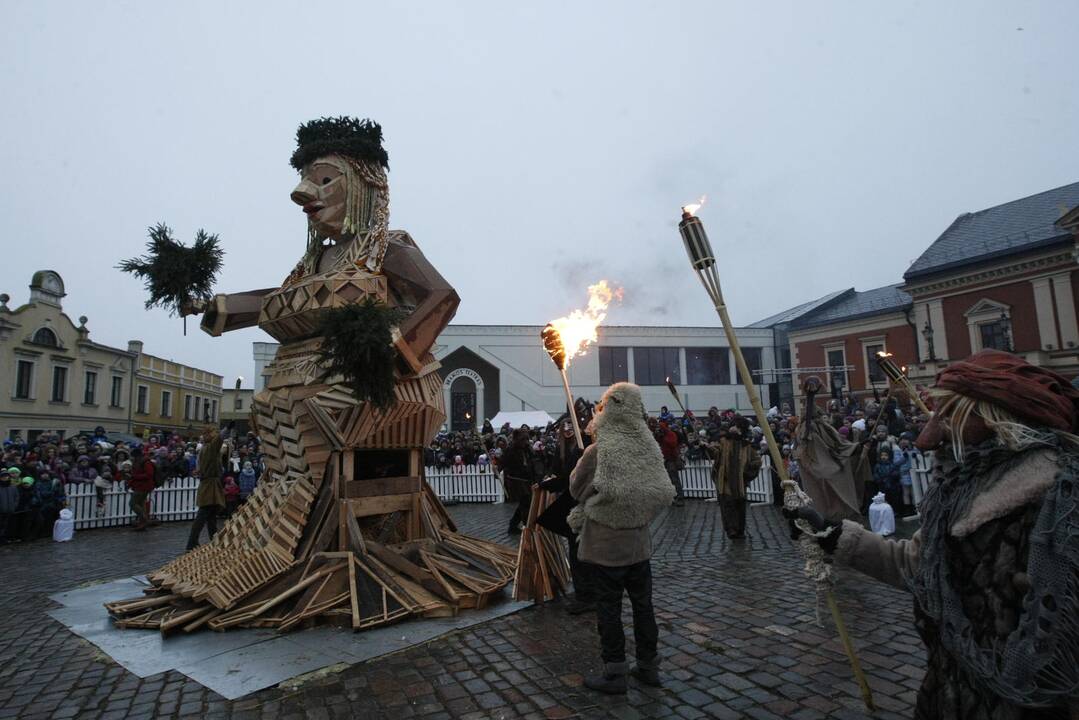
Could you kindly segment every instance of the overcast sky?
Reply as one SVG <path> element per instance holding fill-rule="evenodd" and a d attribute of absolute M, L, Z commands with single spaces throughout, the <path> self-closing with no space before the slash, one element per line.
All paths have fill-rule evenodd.
<path fill-rule="evenodd" d="M 958 215 L 1079 180 L 1079 95 L 1075 38 L 1079 2 L 784 3 L 716 2 L 302 2 L 2 2 L 0 27 L 0 180 L 4 291 L 22 305 L 32 271 L 55 269 L 66 281 L 69 316 L 87 315 L 93 340 L 122 347 L 132 338 L 144 339 L 146 351 L 252 382 L 251 342 L 269 338 L 254 328 L 214 339 L 159 310 L 145 312 L 142 284 L 113 268 L 119 260 L 143 252 L 147 226 L 165 220 L 186 243 L 200 227 L 219 234 L 227 253 L 217 290 L 225 293 L 278 285 L 304 252 L 306 218 L 287 198 L 298 177 L 288 164 L 298 123 L 323 115 L 369 116 L 383 124 L 391 170 L 391 227 L 407 229 L 462 297 L 457 323 L 539 325 L 584 303 L 584 287 L 603 276 L 626 287 L 626 303 L 609 314 L 610 324 L 715 325 L 717 320 L 685 259 L 676 229 L 679 205 L 707 193 L 703 217 L 720 257 L 724 287 L 735 323 L 745 324 L 841 287 L 871 288 L 899 281 L 903 270 Z"/>

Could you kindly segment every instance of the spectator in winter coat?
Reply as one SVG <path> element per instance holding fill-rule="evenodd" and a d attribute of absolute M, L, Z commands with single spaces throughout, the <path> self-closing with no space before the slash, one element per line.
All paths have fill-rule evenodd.
<path fill-rule="evenodd" d="M 32 513 L 32 527 L 31 534 L 32 540 L 40 537 L 51 529 L 60 511 L 66 504 L 66 497 L 62 486 L 46 471 L 41 472 L 33 482 L 31 503 Z"/>
<path fill-rule="evenodd" d="M 240 489 L 232 475 L 228 475 L 224 477 L 223 486 L 226 503 L 226 511 L 229 516 L 235 511 L 239 504 L 240 494 Z"/>
<path fill-rule="evenodd" d="M 884 492 L 887 501 L 896 515 L 900 515 L 902 499 L 902 493 L 900 481 L 900 470 L 894 461 L 892 451 L 887 448 L 882 448 L 879 453 L 878 460 L 873 467 L 873 478 L 879 491 Z"/>
<path fill-rule="evenodd" d="M 14 519 L 19 503 L 19 489 L 11 484 L 11 473 L 6 469 L 0 469 L 0 545 L 12 541 L 11 533 L 14 528 Z"/>
<path fill-rule="evenodd" d="M 241 503 L 246 501 L 249 496 L 254 492 L 258 480 L 258 476 L 251 461 L 245 461 L 243 465 L 243 469 L 240 473 L 238 482 L 239 492 L 239 500 Z"/>
<path fill-rule="evenodd" d="M 78 457 L 75 467 L 71 469 L 68 475 L 68 481 L 74 483 L 92 483 L 97 478 L 98 474 L 97 470 L 91 466 L 89 456 L 84 454 Z"/>
<path fill-rule="evenodd" d="M 679 474 L 680 455 L 678 437 L 669 427 L 667 422 L 661 420 L 656 431 L 656 439 L 659 444 L 664 461 L 664 465 L 675 491 L 674 505 L 679 506 L 684 504 L 683 488 Z"/>
<path fill-rule="evenodd" d="M 133 530 L 142 531 L 146 529 L 149 523 L 147 508 L 147 503 L 150 493 L 154 490 L 156 470 L 152 460 L 140 449 L 136 449 L 133 453 L 132 467 L 128 481 L 132 494 L 129 507 L 136 517 L 135 525 L 131 526 Z"/>
<path fill-rule="evenodd" d="M 198 456 L 198 465 L 199 485 L 196 497 L 198 512 L 192 526 L 186 550 L 191 550 L 198 546 L 199 539 L 203 526 L 207 527 L 210 541 L 217 532 L 216 518 L 218 513 L 226 504 L 222 481 L 222 466 L 221 451 L 224 438 L 215 428 L 209 428 L 203 433 L 202 446 Z"/>

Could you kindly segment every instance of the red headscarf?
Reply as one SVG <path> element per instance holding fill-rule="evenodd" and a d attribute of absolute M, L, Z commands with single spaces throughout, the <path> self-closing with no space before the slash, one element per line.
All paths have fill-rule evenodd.
<path fill-rule="evenodd" d="M 1062 376 L 1050 370 L 1032 365 L 1010 353 L 987 349 L 979 352 L 962 361 L 951 364 L 937 375 L 936 387 L 995 404 L 1032 425 L 1043 426 L 1073 433 L 1079 431 L 1079 392 Z"/>

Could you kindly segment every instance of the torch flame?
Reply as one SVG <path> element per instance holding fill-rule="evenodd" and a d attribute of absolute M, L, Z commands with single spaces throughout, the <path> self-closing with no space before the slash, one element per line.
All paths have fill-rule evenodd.
<path fill-rule="evenodd" d="M 696 202 L 690 203 L 682 207 L 683 213 L 693 216 L 706 202 L 706 196 L 702 195 Z"/>
<path fill-rule="evenodd" d="M 888 358 L 893 357 L 893 354 L 882 351 L 880 351 L 875 354 L 879 358 Z"/>
<path fill-rule="evenodd" d="M 561 340 L 565 354 L 565 363 L 567 367 L 573 357 L 584 354 L 589 344 L 598 340 L 597 327 L 606 318 L 608 307 L 612 301 L 622 301 L 623 288 L 612 289 L 604 279 L 593 285 L 588 287 L 589 300 L 586 308 L 572 311 L 568 316 L 552 320 L 550 324 L 557 332 Z"/>

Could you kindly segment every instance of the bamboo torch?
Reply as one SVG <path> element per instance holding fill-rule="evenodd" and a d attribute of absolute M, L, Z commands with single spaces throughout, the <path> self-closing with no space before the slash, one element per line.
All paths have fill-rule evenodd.
<path fill-rule="evenodd" d="M 898 367 L 894 361 L 891 353 L 881 352 L 876 353 L 876 361 L 881 370 L 889 378 L 890 382 L 902 387 L 906 390 L 920 410 L 927 415 L 931 414 L 929 409 L 921 398 L 916 389 L 903 370 Z"/>
<path fill-rule="evenodd" d="M 571 419 L 578 448 L 584 450 L 584 444 L 566 372 L 566 362 L 567 358 L 564 344 L 558 330 L 552 324 L 548 323 L 541 332 L 541 337 L 545 348 L 560 373 L 566 396 L 568 412 Z"/>
<path fill-rule="evenodd" d="M 702 222 L 695 214 L 704 201 L 703 196 L 700 201 L 683 207 L 679 230 L 691 264 L 720 318 L 744 388 L 766 439 L 773 466 L 780 478 L 784 492 L 784 505 L 790 510 L 807 503 L 807 497 L 788 476 L 780 451 L 741 349 L 723 297 L 715 256 Z M 833 593 L 828 583 L 828 569 L 823 567 L 822 558 L 816 557 L 820 548 L 811 548 L 803 543 L 803 552 L 807 558 L 807 569 L 816 577 L 819 591 L 824 594 L 839 635 L 860 688 L 864 704 L 870 711 L 875 709 L 870 689 L 864 675 Z M 807 543 L 815 543 L 807 532 L 811 528 L 803 528 L 803 537 Z"/>
<path fill-rule="evenodd" d="M 666 379 L 666 384 L 670 392 L 685 416 L 687 411 L 680 399 L 675 385 L 668 376 Z"/>

